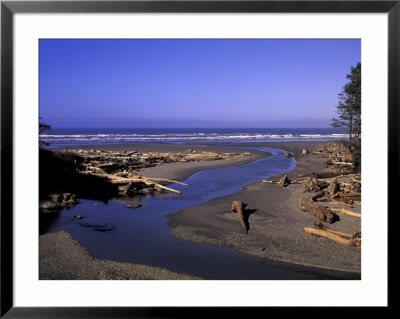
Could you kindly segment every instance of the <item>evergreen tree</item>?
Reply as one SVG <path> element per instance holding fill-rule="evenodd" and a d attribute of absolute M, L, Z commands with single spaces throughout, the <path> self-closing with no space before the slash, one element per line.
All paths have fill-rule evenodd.
<path fill-rule="evenodd" d="M 348 133 L 351 144 L 359 144 L 361 139 L 361 63 L 358 63 L 355 67 L 351 67 L 351 72 L 345 77 L 349 80 L 344 86 L 342 90 L 339 94 L 339 101 L 336 112 L 339 116 L 336 118 L 332 119 L 331 125 L 334 127 L 340 127 L 344 129 L 346 133 Z"/>
<path fill-rule="evenodd" d="M 51 126 L 47 124 L 40 122 L 39 123 L 39 135 L 40 135 L 45 131 L 51 129 Z M 45 146 L 50 144 L 45 141 L 40 139 L 39 140 L 39 145 L 41 146 Z M 41 119 L 41 117 L 38 118 Z"/>
<path fill-rule="evenodd" d="M 338 114 L 338 118 L 332 119 L 331 125 L 334 127 L 338 127 L 343 128 L 345 132 L 349 134 L 349 145 L 352 153 L 353 163 L 355 168 L 359 169 L 361 165 L 361 63 L 357 63 L 356 67 L 351 67 L 351 72 L 346 77 L 349 81 L 344 86 L 342 90 L 339 94 L 339 101 L 336 112 Z"/>

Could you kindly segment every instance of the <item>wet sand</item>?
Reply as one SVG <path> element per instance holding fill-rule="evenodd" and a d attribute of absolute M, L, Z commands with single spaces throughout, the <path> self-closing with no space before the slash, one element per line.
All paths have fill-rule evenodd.
<path fill-rule="evenodd" d="M 100 260 L 92 257 L 68 232 L 62 231 L 54 233 L 50 233 L 40 236 L 39 247 L 39 278 L 42 280 L 179 280 L 195 280 L 200 278 L 173 272 L 163 268 L 104 260 Z"/>
<path fill-rule="evenodd" d="M 226 197 L 214 199 L 204 204 L 184 210 L 168 216 L 170 220 L 168 224 L 171 228 L 171 235 L 188 241 L 214 244 L 229 247 L 245 253 L 291 264 L 318 267 L 322 269 L 343 271 L 352 273 L 351 278 L 359 278 L 361 273 L 360 268 L 361 253 L 359 248 L 347 247 L 306 233 L 303 227 L 312 227 L 315 219 L 309 214 L 298 209 L 298 200 L 303 194 L 303 185 L 290 185 L 285 188 L 261 182 L 245 186 L 241 191 Z M 93 259 L 82 246 L 65 231 L 40 236 L 40 279 L 47 279 L 113 279 L 188 279 L 186 275 L 173 273 L 153 267 Z M 230 165 L 238 165 L 253 161 L 268 154 L 251 150 L 252 155 L 235 162 L 223 161 L 172 163 L 145 169 L 140 172 L 143 176 L 182 180 L 199 170 Z M 112 145 L 95 148 L 125 150 L 134 149 L 140 151 L 176 151 L 190 149 L 208 150 L 206 145 L 146 145 L 119 146 Z M 254 210 L 249 219 L 250 229 L 247 235 L 243 234 L 236 214 L 230 212 L 230 206 L 233 200 L 241 200 L 249 203 L 249 208 Z M 312 151 L 327 142 L 278 142 L 270 143 L 244 144 L 250 146 L 263 146 L 279 148 L 298 154 L 305 148 Z M 291 177 L 304 173 L 323 171 L 323 159 L 316 156 L 296 157 L 297 162 L 296 171 L 287 174 Z M 328 227 L 350 233 L 360 229 L 360 219 L 341 215 L 341 220 Z M 238 149 L 232 148 L 233 143 L 217 149 L 222 152 L 233 151 L 239 153 Z M 72 255 L 79 256 L 72 262 L 67 256 Z"/>

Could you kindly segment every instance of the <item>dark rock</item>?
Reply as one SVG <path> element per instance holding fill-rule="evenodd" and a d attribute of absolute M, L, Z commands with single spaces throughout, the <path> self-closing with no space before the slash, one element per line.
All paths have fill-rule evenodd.
<path fill-rule="evenodd" d="M 133 209 L 139 208 L 143 205 L 141 204 L 128 204 L 123 206 L 126 208 Z"/>
<path fill-rule="evenodd" d="M 68 193 L 61 193 L 59 194 L 51 194 L 48 196 L 49 200 L 41 200 L 39 203 L 39 208 L 41 212 L 46 213 L 56 213 L 66 208 L 70 208 L 78 204 L 80 202 L 79 201 L 74 194 Z"/>

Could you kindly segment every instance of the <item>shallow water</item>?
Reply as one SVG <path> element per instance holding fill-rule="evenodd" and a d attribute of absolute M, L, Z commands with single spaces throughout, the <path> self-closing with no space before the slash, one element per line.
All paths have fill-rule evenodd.
<path fill-rule="evenodd" d="M 214 198 L 225 196 L 240 190 L 244 186 L 278 174 L 295 170 L 295 159 L 285 157 L 284 151 L 272 148 L 260 147 L 255 149 L 271 153 L 273 155 L 245 165 L 209 169 L 197 172 L 184 181 L 188 186 L 171 183 L 170 187 L 181 190 L 182 194 L 167 193 L 155 196 L 146 195 L 135 200 L 143 206 L 131 209 L 123 207 L 127 204 L 112 199 L 107 204 L 90 200 L 81 200 L 80 204 L 71 209 L 63 210 L 58 218 L 54 219 L 46 232 L 64 230 L 70 232 L 95 258 L 156 266 L 208 279 L 328 279 L 332 275 L 312 268 L 289 265 L 241 253 L 228 248 L 206 244 L 192 243 L 172 237 L 167 223 L 168 219 L 165 215 L 175 213 L 182 209 L 204 203 Z M 83 219 L 75 219 L 75 215 L 81 215 Z"/>

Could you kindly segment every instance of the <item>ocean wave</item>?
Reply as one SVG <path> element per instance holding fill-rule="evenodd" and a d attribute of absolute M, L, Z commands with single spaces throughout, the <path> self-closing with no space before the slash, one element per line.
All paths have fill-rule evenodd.
<path fill-rule="evenodd" d="M 79 132 L 75 132 L 68 134 L 63 133 L 57 134 L 44 134 L 39 137 L 52 145 L 76 145 L 132 143 L 170 143 L 207 142 L 246 142 L 291 141 L 303 141 L 334 140 L 347 138 L 347 134 L 333 133 L 319 133 L 321 132 L 310 133 L 294 132 L 296 133 L 282 132 L 273 133 L 269 132 L 248 132 L 244 131 L 234 132 L 209 132 L 146 132 L 128 133 L 106 133 L 102 132 L 96 133 L 91 132 L 86 134 Z"/>

